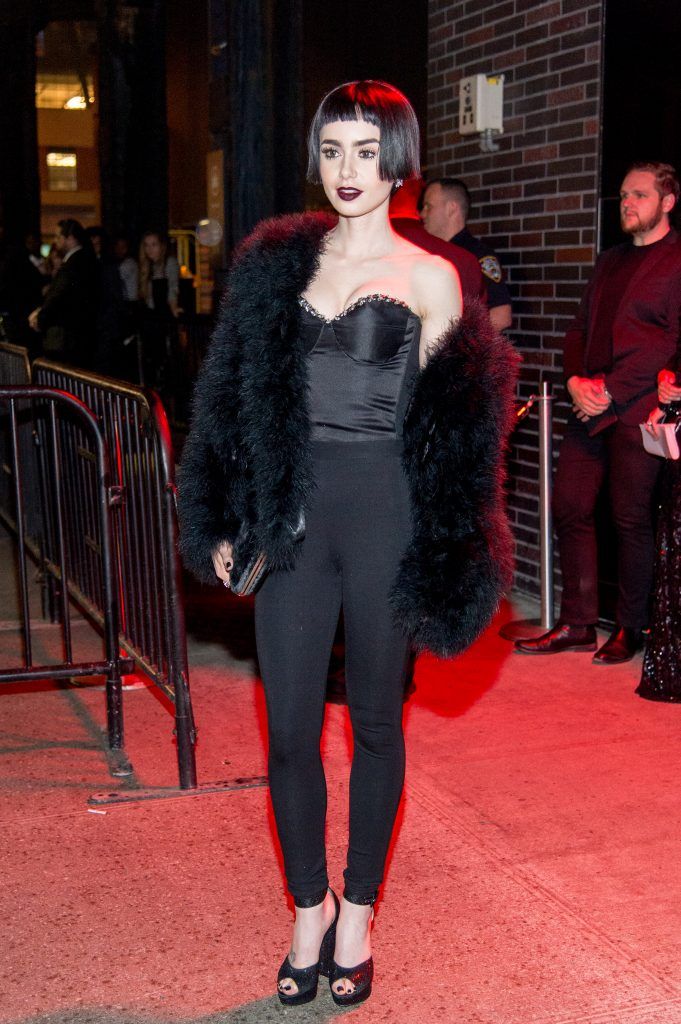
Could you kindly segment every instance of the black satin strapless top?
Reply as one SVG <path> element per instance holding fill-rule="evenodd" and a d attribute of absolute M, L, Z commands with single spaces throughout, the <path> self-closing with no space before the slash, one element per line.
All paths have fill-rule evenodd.
<path fill-rule="evenodd" d="M 359 299 L 334 319 L 325 318 L 300 296 L 300 335 L 307 356 L 309 383 L 309 407 L 313 440 L 348 441 L 401 437 L 404 417 L 419 360 L 420 318 L 401 300 L 383 295 L 369 295 Z"/>

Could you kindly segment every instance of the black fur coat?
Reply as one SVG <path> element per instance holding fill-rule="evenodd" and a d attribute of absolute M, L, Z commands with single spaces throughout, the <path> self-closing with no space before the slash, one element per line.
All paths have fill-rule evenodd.
<path fill-rule="evenodd" d="M 219 542 L 233 539 L 243 518 L 254 525 L 259 543 L 275 567 L 292 567 L 297 552 L 288 527 L 308 502 L 313 488 L 305 356 L 297 341 L 298 297 L 316 272 L 323 239 L 333 222 L 325 216 L 305 214 L 264 221 L 237 254 L 222 314 L 196 385 L 193 421 L 180 468 L 178 497 L 182 551 L 187 566 L 204 581 L 216 581 L 210 553 Z M 466 649 L 488 624 L 512 578 L 513 542 L 503 505 L 504 455 L 511 424 L 517 359 L 509 343 L 491 328 L 486 311 L 471 303 L 460 321 L 445 332 L 416 381 L 404 428 L 405 464 L 412 500 L 414 531 L 390 595 L 397 620 L 416 646 L 446 657 Z"/>

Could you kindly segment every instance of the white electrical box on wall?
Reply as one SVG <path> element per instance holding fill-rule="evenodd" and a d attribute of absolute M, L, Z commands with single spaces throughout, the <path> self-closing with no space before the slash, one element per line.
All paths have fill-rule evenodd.
<path fill-rule="evenodd" d="M 459 87 L 459 133 L 465 135 L 486 132 L 503 132 L 503 90 L 504 74 L 496 75 L 477 74 L 460 80 Z"/>

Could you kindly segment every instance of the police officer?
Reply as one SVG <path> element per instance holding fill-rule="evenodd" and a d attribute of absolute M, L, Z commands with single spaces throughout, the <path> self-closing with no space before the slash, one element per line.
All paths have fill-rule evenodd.
<path fill-rule="evenodd" d="M 487 301 L 493 326 L 499 331 L 509 328 L 512 321 L 510 296 L 498 258 L 492 249 L 481 240 L 472 235 L 466 226 L 471 203 L 470 194 L 464 182 L 458 178 L 442 177 L 427 184 L 423 197 L 421 215 L 426 230 L 433 235 L 468 250 L 477 258 L 487 285 Z"/>

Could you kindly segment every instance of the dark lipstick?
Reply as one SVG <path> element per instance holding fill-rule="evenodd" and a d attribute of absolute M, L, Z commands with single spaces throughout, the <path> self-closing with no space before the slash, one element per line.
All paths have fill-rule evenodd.
<path fill-rule="evenodd" d="M 341 200 L 346 201 L 352 201 L 357 198 L 362 194 L 362 191 L 354 188 L 338 188 L 337 193 Z"/>

